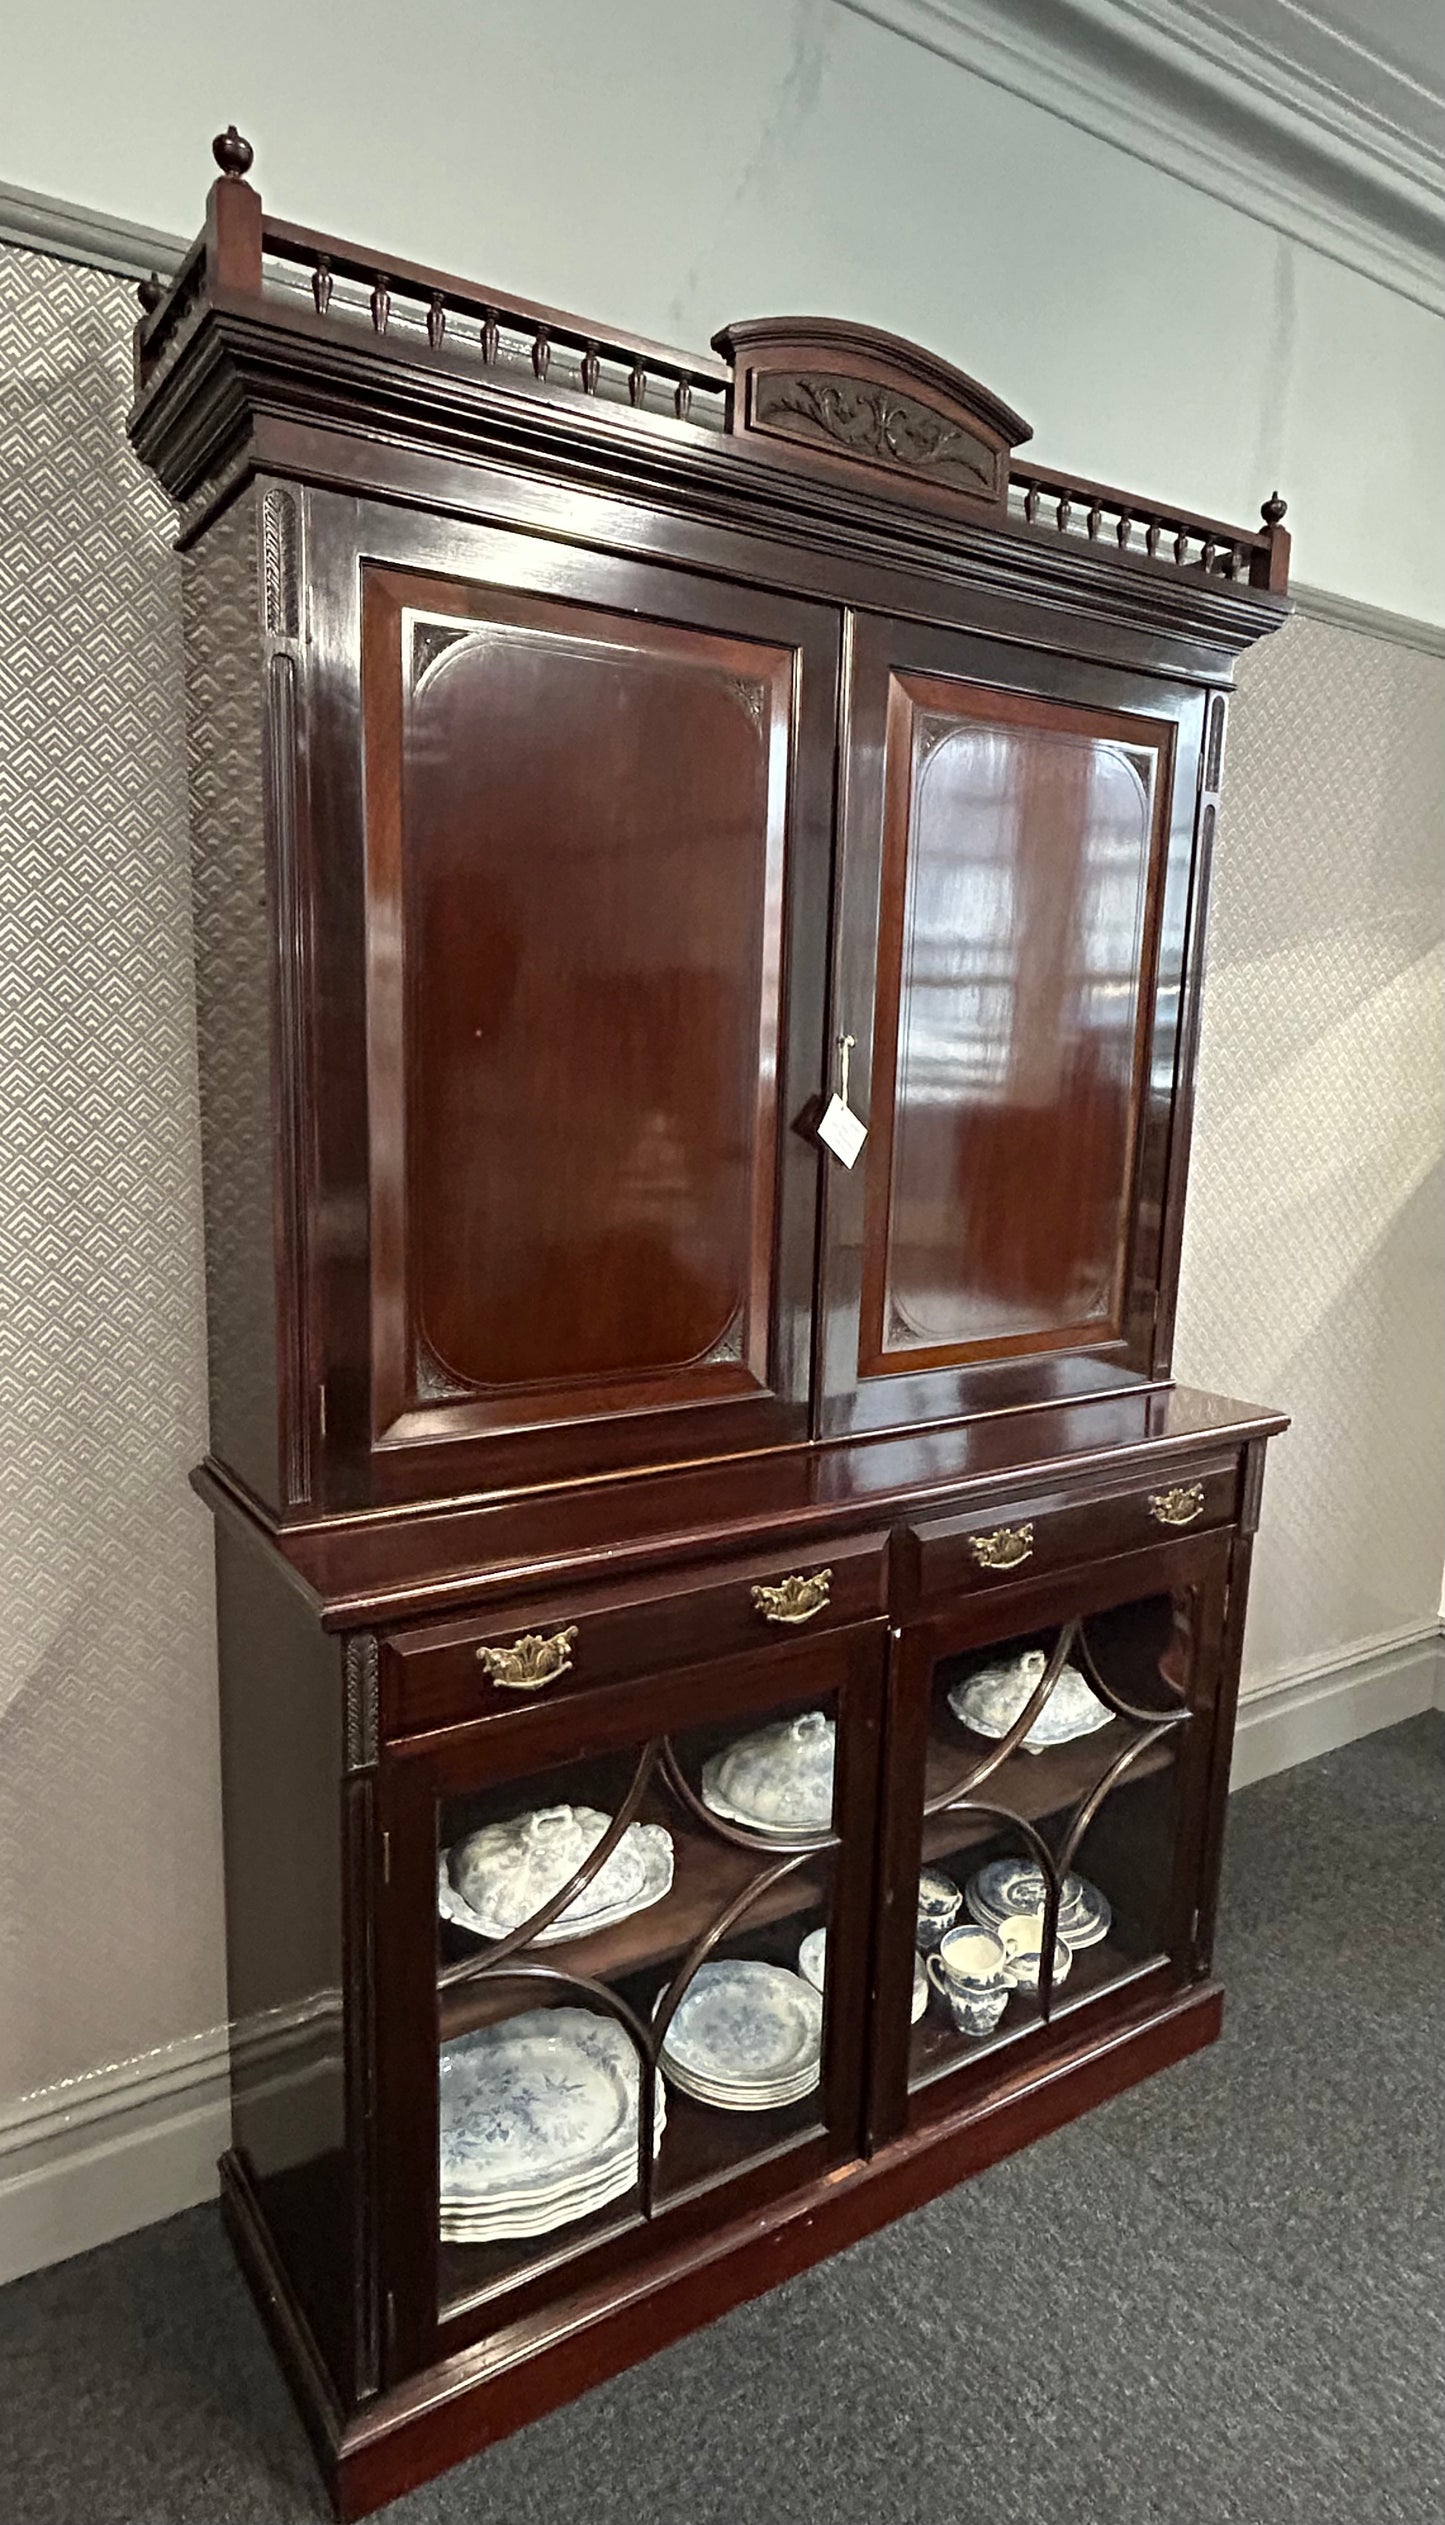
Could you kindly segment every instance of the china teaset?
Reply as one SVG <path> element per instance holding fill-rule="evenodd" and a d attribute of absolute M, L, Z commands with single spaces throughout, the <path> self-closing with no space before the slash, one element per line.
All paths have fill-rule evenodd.
<path fill-rule="evenodd" d="M 919 1878 L 917 1939 L 928 1981 L 947 2008 L 958 2031 L 976 2040 L 995 2031 L 1013 1994 L 1037 1994 L 1042 1976 L 1045 1882 L 1043 1870 L 1036 1862 L 1001 1858 L 981 1867 L 962 1890 L 940 1870 L 925 1867 Z M 1054 1989 L 1068 1977 L 1074 1951 L 1101 1942 L 1111 1925 L 1111 1908 L 1103 1894 L 1079 1875 L 1069 1872 L 1062 1883 L 1051 1978 Z"/>
<path fill-rule="evenodd" d="M 623 2198 L 637 2182 L 640 2073 L 637 2046 L 620 2021 L 588 2007 L 526 2009 L 442 2044 L 440 2056 L 440 2229 L 445 2241 L 488 2244 L 541 2235 Z M 672 1834 L 661 1824 L 634 1821 L 618 1834 L 613 1816 L 591 1806 L 562 1804 L 480 1827 L 439 1855 L 438 1913 L 473 1940 L 545 1946 L 590 1937 L 662 1902 L 672 1890 L 676 1861 Z M 802 1937 L 795 1969 L 751 1958 L 716 1957 L 699 1964 L 666 2021 L 658 2055 L 653 2144 L 663 2138 L 666 2087 L 719 2110 L 757 2112 L 794 2104 L 817 2089 L 821 2069 L 828 1932 L 819 1925 Z M 982 1866 L 962 1889 L 938 1868 L 921 1871 L 910 2013 L 916 2024 L 934 1992 L 958 2031 L 975 2040 L 995 2032 L 1013 1995 L 1039 1990 L 1045 1877 L 1034 1861 L 1001 1858 Z M 703 1763 L 701 1801 L 736 1833 L 781 1847 L 824 1836 L 832 1825 L 835 1721 L 812 1709 L 741 1736 Z M 1030 1650 L 1007 1665 L 986 1667 L 948 1689 L 948 1703 L 961 1724 L 995 1740 L 1008 1733 L 1043 1678 L 1043 1653 Z M 1023 1742 L 1033 1752 L 1107 1725 L 1112 1715 L 1077 1670 L 1065 1665 Z M 1051 1982 L 1066 1979 L 1074 1951 L 1106 1936 L 1112 1915 L 1104 1895 L 1073 1872 L 1062 1884 Z M 526 1938 L 518 1934 L 545 1915 L 614 1833 L 600 1868 Z"/>

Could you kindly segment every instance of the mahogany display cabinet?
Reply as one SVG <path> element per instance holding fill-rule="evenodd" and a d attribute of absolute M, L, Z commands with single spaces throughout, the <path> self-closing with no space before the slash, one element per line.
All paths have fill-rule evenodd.
<path fill-rule="evenodd" d="M 343 2515 L 355 2515 L 1212 2038 L 1222 2005 L 1209 1962 L 1245 1598 L 1271 1414 L 1176 1387 L 1170 1373 L 1210 858 L 1233 660 L 1288 611 L 1282 504 L 1244 530 L 1029 464 L 1026 425 L 991 393 L 911 343 L 833 320 L 737 322 L 696 358 L 287 225 L 265 213 L 232 130 L 200 235 L 171 282 L 142 288 L 132 440 L 179 505 L 184 594 L 209 1304 L 211 1448 L 196 1482 L 216 1515 L 234 2122 L 225 2215 Z M 920 1954 L 920 1883 L 1009 1963 L 971 2018 L 949 1977 L 969 1940 Z M 1030 1925 L 1010 1947 L 978 1889 L 1024 1884 Z"/>

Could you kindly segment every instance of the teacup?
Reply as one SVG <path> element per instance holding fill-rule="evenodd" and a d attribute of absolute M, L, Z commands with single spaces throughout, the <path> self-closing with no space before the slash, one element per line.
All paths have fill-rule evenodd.
<path fill-rule="evenodd" d="M 1000 1937 L 978 1927 L 967 1926 L 948 1931 L 926 1961 L 927 1975 L 948 2006 L 958 2030 L 975 2038 L 989 2033 L 998 2025 L 1012 1991 L 1007 1952 Z"/>
<path fill-rule="evenodd" d="M 935 1949 L 956 1920 L 963 1904 L 963 1894 L 952 1879 L 937 1869 L 923 1869 L 919 1875 L 916 1944 L 919 1952 L 925 1955 Z"/>
<path fill-rule="evenodd" d="M 1023 1991 L 1038 1992 L 1041 1975 L 1043 1935 L 1043 1913 L 1040 1909 L 1012 1916 L 1000 1924 L 998 1935 L 1006 1951 L 1006 1968 L 1012 1986 Z M 1056 1988 L 1066 1978 L 1071 1962 L 1071 1950 L 1062 1938 L 1056 1940 L 1054 1953 L 1053 1984 Z"/>

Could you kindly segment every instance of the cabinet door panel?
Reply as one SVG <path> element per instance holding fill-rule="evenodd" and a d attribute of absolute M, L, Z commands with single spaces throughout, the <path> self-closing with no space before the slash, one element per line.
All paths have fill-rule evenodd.
<path fill-rule="evenodd" d="M 963 1599 L 909 1628 L 893 1671 L 886 1846 L 898 1901 L 886 1910 L 875 2038 L 875 2135 L 952 2112 L 1080 2024 L 1133 2005 L 1146 1991 L 1181 1986 L 1205 1969 L 1203 1841 L 1218 1749 L 1219 1699 L 1226 1686 L 1223 1603 L 1232 1541 L 1219 1533 L 1006 1591 L 987 1605 Z M 913 1996 L 920 1953 L 929 1985 L 921 2008 Z"/>
<path fill-rule="evenodd" d="M 774 728 L 786 746 L 792 660 L 779 650 L 547 607 L 502 609 L 490 598 L 487 619 L 462 621 L 407 608 L 413 663 L 402 747 L 409 1214 L 418 1369 L 458 1389 L 511 1393 L 603 1378 L 649 1379 L 744 1357 L 760 1383 L 766 1376 L 766 1276 L 772 1222 L 777 1006 L 764 981 L 779 961 L 784 793 L 772 776 Z"/>
<path fill-rule="evenodd" d="M 1198 698 L 920 628 L 879 623 L 861 628 L 854 642 L 837 1020 L 858 1039 L 870 1136 L 853 1184 L 829 1180 L 827 1426 L 880 1425 L 985 1405 L 979 1371 L 1006 1372 L 1008 1403 L 1054 1392 L 1082 1354 L 1115 1373 L 1149 1373 L 1191 864 Z"/>
<path fill-rule="evenodd" d="M 358 558 L 366 838 L 366 1042 L 371 1390 L 365 1435 L 371 1495 L 395 1496 L 489 1478 L 531 1479 L 784 1441 L 804 1435 L 818 1157 L 787 1122 L 816 1089 L 820 1064 L 837 635 L 834 618 L 807 606 L 596 555 L 561 552 L 480 530 L 432 539 L 409 522 Z M 457 1442 L 479 1448 L 470 1475 Z"/>
<path fill-rule="evenodd" d="M 585 1711 L 543 1706 L 390 1753 L 381 1795 L 390 1856 L 378 1937 L 388 1998 L 379 2072 L 386 2284 L 397 2306 L 397 2373 L 514 2326 L 567 2290 L 609 2283 L 859 2154 L 885 1627 L 881 1622 L 601 1687 Z"/>

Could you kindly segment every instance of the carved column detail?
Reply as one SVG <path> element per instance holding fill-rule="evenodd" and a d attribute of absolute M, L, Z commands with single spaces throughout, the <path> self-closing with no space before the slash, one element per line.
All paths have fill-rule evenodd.
<path fill-rule="evenodd" d="M 378 1758 L 379 1728 L 379 1645 L 374 1633 L 360 1632 L 348 1636 L 344 1651 L 345 1683 L 346 1758 L 348 1771 L 353 1773 L 374 1767 Z"/>
<path fill-rule="evenodd" d="M 265 629 L 273 636 L 292 640 L 300 635 L 298 520 L 295 499 L 287 490 L 271 489 L 264 496 L 262 514 L 263 579 Z"/>

